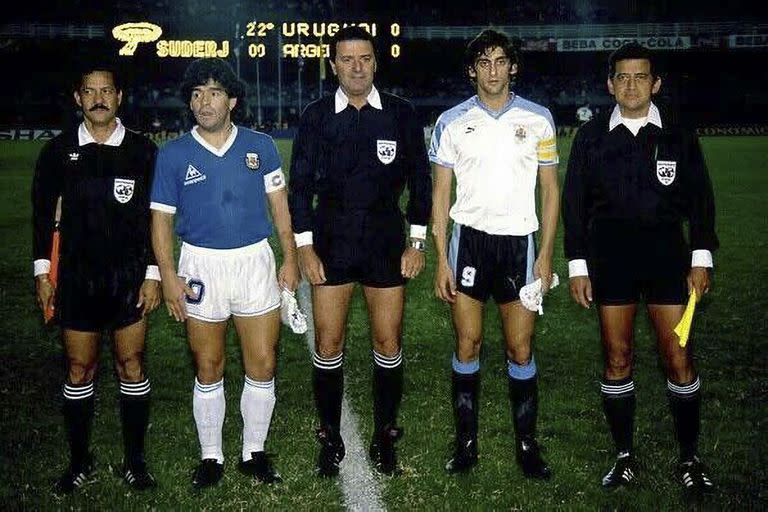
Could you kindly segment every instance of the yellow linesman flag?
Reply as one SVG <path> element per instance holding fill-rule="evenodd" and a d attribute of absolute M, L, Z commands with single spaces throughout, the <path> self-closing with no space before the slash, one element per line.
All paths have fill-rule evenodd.
<path fill-rule="evenodd" d="M 694 288 L 691 293 L 684 313 L 678 325 L 674 328 L 674 332 L 679 336 L 679 344 L 681 348 L 686 346 L 690 335 L 697 296 Z"/>

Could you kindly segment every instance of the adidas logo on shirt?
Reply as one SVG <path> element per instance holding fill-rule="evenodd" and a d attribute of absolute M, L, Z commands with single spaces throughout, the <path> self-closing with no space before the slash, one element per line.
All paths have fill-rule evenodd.
<path fill-rule="evenodd" d="M 190 164 L 187 169 L 184 182 L 184 186 L 190 185 L 201 182 L 206 180 L 206 176 L 199 171 L 192 165 Z"/>

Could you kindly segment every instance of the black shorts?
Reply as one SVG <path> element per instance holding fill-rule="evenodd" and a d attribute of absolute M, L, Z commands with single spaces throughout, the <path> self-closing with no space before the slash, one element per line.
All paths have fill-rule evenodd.
<path fill-rule="evenodd" d="M 134 264 L 122 265 L 107 269 L 100 266 L 74 262 L 70 263 L 62 262 L 57 287 L 55 312 L 57 321 L 61 328 L 90 332 L 99 332 L 106 329 L 115 330 L 131 325 L 141 319 L 142 308 L 136 308 L 141 286 L 145 278 L 146 266 Z"/>
<path fill-rule="evenodd" d="M 491 294 L 497 303 L 502 304 L 518 300 L 520 288 L 533 281 L 533 267 L 536 255 L 536 249 L 533 234 L 521 236 L 507 235 L 493 235 L 459 224 L 454 225 L 449 247 L 449 262 L 454 274 L 457 290 L 484 303 Z"/>
<path fill-rule="evenodd" d="M 687 276 L 690 269 L 690 253 L 680 225 L 676 224 L 650 227 L 634 226 L 617 223 L 604 223 L 590 230 L 590 254 L 588 266 L 595 301 L 602 305 L 620 305 L 637 303 L 643 298 L 647 304 L 669 305 L 686 303 L 688 295 Z"/>
<path fill-rule="evenodd" d="M 401 272 L 401 260 L 405 247 L 405 241 L 402 214 L 398 211 L 384 215 L 365 213 L 336 216 L 332 219 L 327 219 L 314 233 L 315 250 L 324 267 L 326 278 L 324 285 L 338 285 L 354 282 L 370 287 L 383 288 L 401 286 L 407 283 Z"/>

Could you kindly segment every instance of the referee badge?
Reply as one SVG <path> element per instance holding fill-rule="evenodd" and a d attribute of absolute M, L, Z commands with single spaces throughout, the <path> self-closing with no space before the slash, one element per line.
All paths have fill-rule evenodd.
<path fill-rule="evenodd" d="M 247 153 L 245 158 L 245 162 L 248 168 L 252 170 L 257 170 L 260 166 L 260 159 L 258 153 Z"/>
<path fill-rule="evenodd" d="M 668 186 L 674 182 L 676 175 L 676 161 L 667 161 L 657 160 L 656 171 L 657 178 L 662 185 Z"/>
<path fill-rule="evenodd" d="M 116 200 L 120 203 L 126 203 L 130 201 L 133 195 L 134 190 L 135 180 L 125 179 L 115 178 L 113 188 L 113 193 Z"/>
<path fill-rule="evenodd" d="M 377 140 L 377 154 L 378 158 L 382 163 L 386 165 L 391 163 L 395 159 L 396 155 L 396 148 L 397 144 L 396 141 L 382 140 Z"/>

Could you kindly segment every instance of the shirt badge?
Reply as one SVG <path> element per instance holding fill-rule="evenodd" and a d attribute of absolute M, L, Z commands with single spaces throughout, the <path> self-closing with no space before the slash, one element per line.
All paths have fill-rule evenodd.
<path fill-rule="evenodd" d="M 386 165 L 391 163 L 395 159 L 396 155 L 396 149 L 397 145 L 396 141 L 382 140 L 377 140 L 377 154 L 378 158 L 382 163 Z"/>
<path fill-rule="evenodd" d="M 258 153 L 247 153 L 245 158 L 245 162 L 248 168 L 255 171 L 260 167 L 260 159 Z"/>
<path fill-rule="evenodd" d="M 189 164 L 186 172 L 184 182 L 184 186 L 190 185 L 201 182 L 206 180 L 206 175 L 197 170 L 193 165 Z"/>
<path fill-rule="evenodd" d="M 656 162 L 656 172 L 657 178 L 662 185 L 668 186 L 674 182 L 676 175 L 676 161 L 664 161 L 660 160 Z"/>
<path fill-rule="evenodd" d="M 78 161 L 79 157 L 79 153 L 75 152 L 69 153 L 69 156 L 70 161 Z"/>
<path fill-rule="evenodd" d="M 522 126 L 517 126 L 515 130 L 515 138 L 516 142 L 520 143 L 524 142 L 527 137 L 527 133 L 524 127 Z"/>
<path fill-rule="evenodd" d="M 134 192 L 135 180 L 117 178 L 114 180 L 113 193 L 115 198 L 118 202 L 123 204 L 129 202 L 132 197 Z"/>

